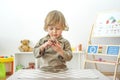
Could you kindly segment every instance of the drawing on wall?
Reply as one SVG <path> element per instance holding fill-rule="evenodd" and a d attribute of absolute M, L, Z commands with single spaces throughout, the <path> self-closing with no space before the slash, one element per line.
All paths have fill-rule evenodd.
<path fill-rule="evenodd" d="M 119 46 L 108 46 L 107 50 L 107 54 L 110 55 L 118 55 L 119 51 L 120 46 L 119 48 Z"/>
<path fill-rule="evenodd" d="M 88 46 L 88 53 L 95 53 L 93 54 L 97 53 L 98 49 L 98 46 Z"/>
<path fill-rule="evenodd" d="M 120 37 L 120 11 L 113 11 L 115 12 L 112 11 L 110 12 L 108 12 L 102 13 L 98 15 L 94 26 L 93 35 L 95 37 Z"/>

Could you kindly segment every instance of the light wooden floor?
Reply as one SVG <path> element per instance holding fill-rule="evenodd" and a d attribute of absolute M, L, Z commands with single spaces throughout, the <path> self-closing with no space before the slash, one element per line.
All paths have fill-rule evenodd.
<path fill-rule="evenodd" d="M 113 76 L 107 76 L 111 79 L 109 80 L 113 80 Z M 120 80 L 120 79 L 117 78 L 116 80 Z"/>

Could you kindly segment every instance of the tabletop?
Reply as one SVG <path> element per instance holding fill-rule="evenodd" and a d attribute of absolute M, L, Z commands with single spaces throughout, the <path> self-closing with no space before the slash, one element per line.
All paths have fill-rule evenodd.
<path fill-rule="evenodd" d="M 22 69 L 24 70 L 20 70 L 16 72 L 6 80 L 110 80 L 110 79 L 98 71 L 99 70 L 93 69 L 70 69 L 66 71 L 55 73 L 49 72 L 45 72 L 38 69 Z"/>

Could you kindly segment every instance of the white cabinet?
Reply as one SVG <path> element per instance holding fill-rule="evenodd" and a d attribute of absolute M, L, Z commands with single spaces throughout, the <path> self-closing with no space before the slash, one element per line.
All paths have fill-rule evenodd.
<path fill-rule="evenodd" d="M 14 53 L 14 73 L 16 71 L 16 67 L 21 64 L 22 65 L 26 68 L 28 67 L 30 62 L 34 62 L 35 63 L 36 62 L 34 57 L 33 52 L 16 52 L 18 53 Z"/>
<path fill-rule="evenodd" d="M 73 69 L 81 69 L 83 65 L 84 57 L 84 52 L 73 52 L 73 57 L 71 61 L 67 62 L 67 64 L 68 68 Z"/>
<path fill-rule="evenodd" d="M 28 67 L 30 62 L 34 62 L 35 64 L 35 68 L 37 68 L 37 66 L 38 60 L 34 57 L 33 52 L 16 52 L 18 53 L 14 53 L 14 73 L 16 71 L 16 67 L 20 64 L 24 66 L 26 69 Z M 84 53 L 82 52 L 73 52 L 73 57 L 71 61 L 69 62 L 67 62 L 68 69 L 69 68 L 76 69 L 80 69 L 82 65 L 83 62 L 82 58 L 83 60 Z"/>

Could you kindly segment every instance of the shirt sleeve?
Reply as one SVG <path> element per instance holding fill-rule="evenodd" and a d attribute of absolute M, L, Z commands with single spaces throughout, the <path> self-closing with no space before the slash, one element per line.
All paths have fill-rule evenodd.
<path fill-rule="evenodd" d="M 43 43 L 43 40 L 41 39 L 35 46 L 33 52 L 34 56 L 37 58 L 42 57 L 40 56 L 44 55 L 44 50 L 42 51 L 41 52 L 40 47 Z"/>
<path fill-rule="evenodd" d="M 63 48 L 64 52 L 63 56 L 62 56 L 65 61 L 70 61 L 72 58 L 73 57 L 72 53 L 71 46 L 69 42 L 69 41 L 66 40 L 64 43 L 64 47 Z"/>

